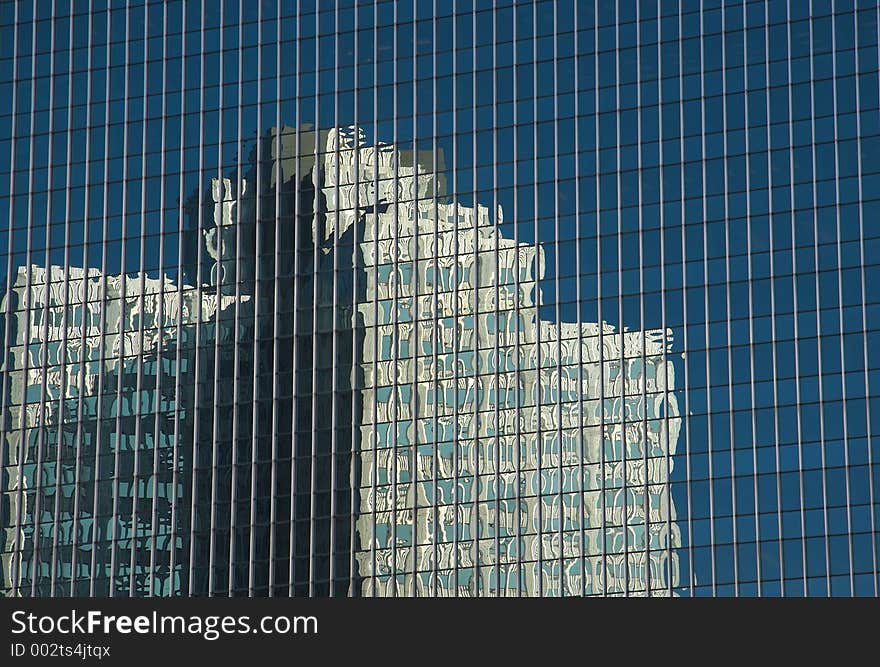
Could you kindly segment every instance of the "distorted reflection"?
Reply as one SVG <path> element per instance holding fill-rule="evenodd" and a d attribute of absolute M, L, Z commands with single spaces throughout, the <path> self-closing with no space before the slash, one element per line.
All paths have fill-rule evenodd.
<path fill-rule="evenodd" d="M 678 585 L 680 537 L 669 482 L 680 427 L 668 330 L 620 331 L 605 322 L 551 322 L 539 318 L 544 262 L 542 248 L 500 235 L 501 210 L 461 205 L 447 196 L 442 155 L 369 142 L 357 128 L 323 131 L 285 128 L 268 132 L 247 177 L 213 179 L 206 195 L 190 202 L 191 236 L 182 252 L 191 267 L 182 280 L 54 266 L 19 267 L 2 308 L 12 313 L 4 369 L 10 380 L 5 398 L 12 427 L 4 431 L 6 510 L 2 589 L 21 595 L 75 594 L 182 594 L 272 590 L 298 595 L 667 595 Z"/>
<path fill-rule="evenodd" d="M 174 445 L 180 421 L 191 419 L 192 383 L 181 385 L 180 378 L 194 373 L 196 325 L 213 328 L 217 315 L 234 303 L 235 297 L 204 293 L 192 287 L 139 274 L 107 276 L 73 267 L 20 267 L 10 291 L 15 302 L 10 330 L 15 334 L 3 369 L 9 376 L 9 418 L 14 427 L 3 432 L 7 463 L 8 514 L 3 563 L 4 587 L 14 581 L 24 594 L 46 595 L 55 593 L 55 582 L 81 581 L 87 586 L 74 589 L 81 595 L 90 593 L 89 582 L 107 582 L 107 593 L 129 590 L 133 594 L 169 594 L 179 590 L 182 563 L 173 556 L 182 543 L 175 504 L 183 495 L 183 479 L 177 475 L 192 467 L 192 455 Z"/>
<path fill-rule="evenodd" d="M 575 595 L 596 593 L 665 594 L 677 585 L 680 536 L 668 483 L 679 427 L 673 367 L 665 354 L 671 331 L 617 331 L 606 323 L 554 323 L 539 319 L 537 281 L 544 275 L 542 250 L 500 236 L 485 206 L 473 208 L 447 201 L 431 164 L 423 164 L 385 144 L 369 145 L 357 130 L 329 132 L 321 183 L 328 204 L 324 239 L 362 223 L 358 237 L 367 295 L 358 307 L 366 332 L 361 360 L 364 382 L 360 451 L 359 563 L 364 595 Z"/>

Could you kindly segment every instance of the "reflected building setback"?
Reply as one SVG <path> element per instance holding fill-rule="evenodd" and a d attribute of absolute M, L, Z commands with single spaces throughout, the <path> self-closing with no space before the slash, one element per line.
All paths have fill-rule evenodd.
<path fill-rule="evenodd" d="M 669 595 L 679 584 L 679 529 L 669 483 L 680 425 L 668 331 L 619 331 L 605 323 L 549 322 L 538 317 L 544 262 L 542 248 L 502 237 L 486 206 L 462 206 L 447 196 L 442 153 L 406 151 L 368 140 L 357 127 L 319 131 L 286 127 L 268 132 L 254 147 L 248 173 L 225 174 L 188 200 L 180 279 L 52 266 L 19 267 L 2 308 L 10 314 L 5 401 L 3 590 L 13 595 L 129 595 L 256 594 L 387 596 Z"/>

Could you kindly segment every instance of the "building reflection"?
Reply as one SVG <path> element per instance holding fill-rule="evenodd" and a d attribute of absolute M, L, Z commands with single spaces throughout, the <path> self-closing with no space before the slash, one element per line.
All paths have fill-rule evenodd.
<path fill-rule="evenodd" d="M 501 237 L 485 206 L 467 207 L 447 200 L 431 163 L 423 164 L 385 144 L 368 145 L 361 134 L 351 130 L 329 133 L 322 175 L 328 212 L 322 237 L 343 236 L 355 226 L 366 286 L 366 297 L 358 306 L 365 332 L 360 362 L 364 380 L 360 448 L 360 511 L 357 519 L 358 561 L 363 595 L 496 595 L 665 594 L 678 584 L 680 534 L 669 489 L 669 479 L 679 428 L 673 364 L 665 357 L 671 331 L 617 331 L 606 323 L 551 323 L 538 317 L 544 261 L 540 248 Z M 361 218 L 361 201 L 372 207 Z M 373 205 L 377 201 L 391 202 L 384 210 Z"/>
<path fill-rule="evenodd" d="M 680 427 L 672 363 L 667 357 L 672 331 L 619 331 L 605 323 L 550 322 L 539 318 L 544 261 L 541 248 L 502 237 L 486 206 L 466 207 L 447 197 L 442 154 L 398 150 L 389 144 L 369 143 L 357 128 L 322 131 L 282 128 L 270 132 L 254 147 L 250 172 L 217 179 L 186 203 L 190 233 L 184 241 L 180 278 L 104 274 L 70 267 L 19 267 L 2 308 L 10 317 L 5 393 L 3 589 L 15 595 L 91 594 L 494 595 L 668 594 L 678 583 L 680 534 L 668 483 Z"/>
<path fill-rule="evenodd" d="M 182 586 L 182 545 L 191 524 L 181 505 L 191 494 L 192 448 L 177 446 L 178 441 L 192 439 L 196 329 L 201 326 L 208 337 L 235 297 L 203 293 L 195 288 L 139 274 L 104 276 L 94 269 L 31 266 L 19 268 L 12 286 L 12 333 L 3 371 L 8 375 L 4 437 L 4 539 L 3 584 L 23 595 L 171 594 Z"/>

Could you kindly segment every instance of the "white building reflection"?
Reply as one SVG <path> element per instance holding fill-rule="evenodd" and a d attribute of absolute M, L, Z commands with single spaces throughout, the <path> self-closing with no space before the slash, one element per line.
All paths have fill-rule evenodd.
<path fill-rule="evenodd" d="M 292 594 L 314 594 L 313 582 L 340 577 L 338 591 L 354 595 L 666 595 L 678 585 L 680 535 L 669 483 L 680 424 L 667 331 L 618 331 L 606 323 L 554 323 L 538 318 L 544 262 L 541 248 L 502 237 L 485 206 L 469 207 L 447 201 L 440 157 L 368 143 L 357 130 L 291 131 L 269 132 L 272 151 L 257 180 L 214 179 L 201 208 L 197 287 L 143 274 L 111 276 L 70 267 L 19 267 L 9 291 L 13 338 L 6 342 L 7 431 L 3 434 L 6 504 L 0 589 L 44 596 L 73 581 L 78 593 L 182 594 L 247 586 L 255 554 L 276 565 L 265 581 Z M 228 546 L 228 465 L 233 457 L 234 420 L 249 412 L 248 396 L 259 396 L 290 423 L 286 434 L 262 432 L 272 415 L 245 433 L 289 443 L 284 463 L 291 471 L 287 487 L 254 484 L 240 504 L 250 513 L 237 527 L 249 535 L 241 549 Z M 250 363 L 287 372 L 292 358 L 321 359 L 332 349 L 340 355 L 306 368 L 312 387 L 283 388 L 268 370 L 234 406 L 211 394 L 215 368 L 226 373 L 217 391 L 240 382 Z M 255 259 L 242 225 L 256 236 L 295 219 L 303 235 L 271 237 L 290 254 L 262 277 L 263 301 L 246 291 L 258 288 L 240 277 Z M 289 336 L 283 354 L 278 341 L 255 339 L 255 323 L 275 317 Z M 267 527 L 255 509 L 267 497 L 287 508 L 287 518 Z M 255 479 L 270 479 L 277 471 L 274 454 L 249 458 Z M 310 438 L 311 457 L 292 453 L 292 439 Z M 335 473 L 320 473 L 316 459 L 334 456 Z M 312 262 L 298 273 L 291 266 L 296 253 Z M 314 404 L 308 390 L 334 405 Z M 280 323 L 298 312 L 297 326 Z M 256 209 L 275 199 L 281 208 Z M 317 314 L 332 313 L 325 327 Z"/>
<path fill-rule="evenodd" d="M 0 543 L 0 589 L 26 595 L 65 594 L 73 581 L 78 595 L 97 592 L 165 595 L 180 594 L 186 565 L 179 553 L 185 545 L 181 528 L 193 462 L 191 442 L 181 424 L 192 426 L 196 326 L 201 326 L 207 339 L 212 341 L 220 315 L 252 297 L 219 294 L 214 286 L 196 287 L 145 274 L 105 275 L 96 269 L 32 265 L 18 267 L 7 297 L 0 300 L 0 313 L 10 309 L 12 334 L 1 370 L 8 376 L 5 423 L 1 446 L 6 497 Z M 216 248 L 220 230 L 232 224 L 228 181 L 224 190 L 214 187 L 215 217 L 204 237 L 208 248 Z M 214 251 L 210 274 L 216 277 L 222 258 Z"/>
<path fill-rule="evenodd" d="M 680 534 L 668 484 L 680 426 L 672 363 L 664 355 L 672 331 L 619 331 L 605 323 L 552 323 L 537 317 L 545 259 L 540 249 L 500 236 L 484 206 L 474 208 L 439 201 L 430 164 L 421 164 L 387 144 L 368 145 L 361 134 L 349 129 L 328 133 L 321 184 L 328 205 L 323 238 L 340 237 L 352 225 L 364 226 L 357 235 L 364 263 L 367 299 L 358 307 L 366 328 L 361 363 L 364 378 L 357 558 L 363 595 L 490 595 L 666 594 L 678 584 Z"/>

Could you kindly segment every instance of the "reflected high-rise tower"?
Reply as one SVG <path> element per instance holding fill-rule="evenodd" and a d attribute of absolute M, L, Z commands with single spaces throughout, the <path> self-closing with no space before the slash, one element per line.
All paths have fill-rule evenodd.
<path fill-rule="evenodd" d="M 355 127 L 320 132 L 282 128 L 257 142 L 249 172 L 217 178 L 187 204 L 189 227 L 182 249 L 183 280 L 36 266 L 20 270 L 11 289 L 15 343 L 7 360 L 10 428 L 5 439 L 8 507 L 3 587 L 15 594 L 225 594 L 269 592 L 299 595 L 574 595 L 595 593 L 668 594 L 678 581 L 679 533 L 668 483 L 678 432 L 673 366 L 666 357 L 669 332 L 616 332 L 608 324 L 547 322 L 537 317 L 543 261 L 540 248 L 503 237 L 483 207 L 464 207 L 448 199 L 435 156 L 368 142 Z"/>
<path fill-rule="evenodd" d="M 466 207 L 448 199 L 429 156 L 404 155 L 392 145 L 366 143 L 362 133 L 351 129 L 329 133 L 321 181 L 327 208 L 323 238 L 343 237 L 355 230 L 366 296 L 358 305 L 365 333 L 359 364 L 363 374 L 363 420 L 361 424 L 357 563 L 365 595 L 579 595 L 599 592 L 664 595 L 678 585 L 679 532 L 668 485 L 679 428 L 673 365 L 666 355 L 672 332 L 616 331 L 605 323 L 553 323 L 538 317 L 544 262 L 541 248 L 502 237 L 485 206 Z"/>

